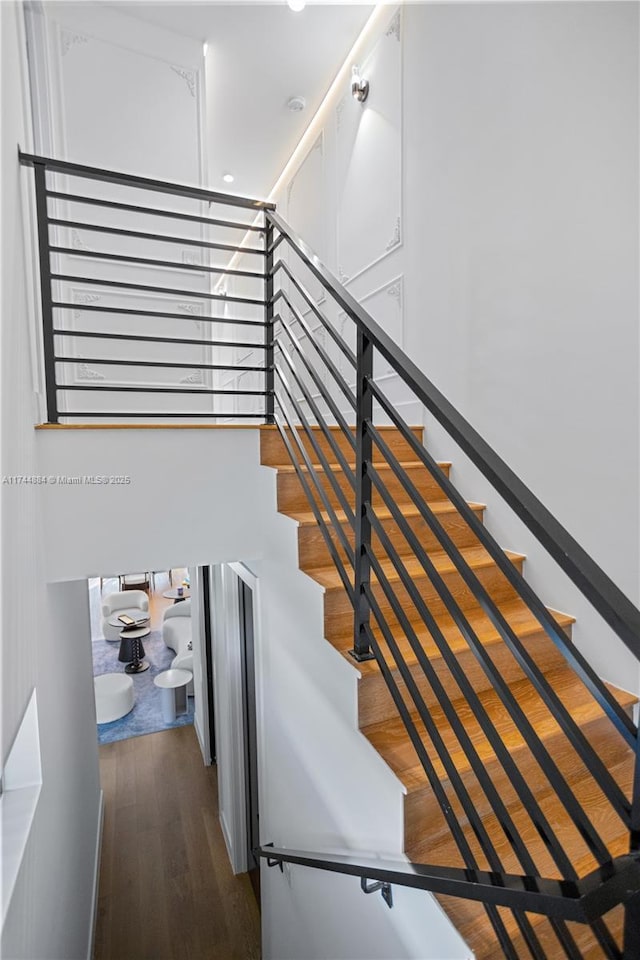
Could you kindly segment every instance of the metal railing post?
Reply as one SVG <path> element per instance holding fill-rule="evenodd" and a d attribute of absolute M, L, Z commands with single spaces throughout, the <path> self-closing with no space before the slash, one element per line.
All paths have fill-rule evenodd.
<path fill-rule="evenodd" d="M 266 347 L 265 356 L 265 389 L 267 393 L 265 400 L 265 422 L 272 425 L 275 421 L 274 412 L 274 393 L 275 389 L 274 370 L 274 307 L 273 300 L 274 286 L 273 265 L 274 257 L 271 249 L 274 238 L 274 228 L 267 214 L 265 214 L 265 248 L 267 252 L 265 263 L 265 343 Z"/>
<path fill-rule="evenodd" d="M 41 299 L 43 332 L 43 345 L 47 410 L 47 419 L 49 423 L 57 423 L 59 419 L 57 401 L 53 323 L 52 292 L 50 253 L 48 232 L 49 226 L 46 191 L 46 165 L 35 161 L 34 166 L 40 273 Z"/>
<path fill-rule="evenodd" d="M 371 435 L 366 428 L 367 422 L 372 422 L 373 408 L 373 397 L 370 387 L 370 380 L 373 375 L 373 344 L 360 327 L 357 334 L 356 398 L 356 462 L 355 479 L 356 483 L 355 538 L 354 641 L 354 648 L 349 653 L 359 662 L 375 658 L 368 641 L 367 634 L 370 618 L 370 605 L 366 593 L 370 580 L 370 568 L 371 524 L 367 514 L 367 506 L 371 504 L 372 482 L 366 464 L 372 460 L 373 447 Z"/>

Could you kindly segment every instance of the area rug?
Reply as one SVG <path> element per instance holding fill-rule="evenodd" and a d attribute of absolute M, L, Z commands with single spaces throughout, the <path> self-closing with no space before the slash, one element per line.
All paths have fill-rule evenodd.
<path fill-rule="evenodd" d="M 163 671 L 169 669 L 175 653 L 166 647 L 162 639 L 161 631 L 152 631 L 150 635 L 143 640 L 146 661 L 150 663 L 150 668 L 143 673 L 131 675 L 134 685 L 135 702 L 132 711 L 121 719 L 97 726 L 99 744 L 106 744 L 175 727 L 193 724 L 193 697 L 188 698 L 189 713 L 177 717 L 175 723 L 167 724 L 162 717 L 160 690 L 153 683 L 154 677 Z M 118 661 L 119 643 L 113 643 L 100 638 L 92 643 L 94 676 L 110 673 L 123 673 L 125 664 Z"/>

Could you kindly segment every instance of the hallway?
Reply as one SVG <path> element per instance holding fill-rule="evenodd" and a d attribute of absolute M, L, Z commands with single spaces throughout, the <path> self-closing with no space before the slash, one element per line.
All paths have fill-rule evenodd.
<path fill-rule="evenodd" d="M 100 774 L 104 792 L 105 812 L 95 953 L 96 960 L 260 960 L 260 915 L 247 877 L 232 875 L 218 819 L 216 767 L 204 768 L 193 726 L 173 729 L 100 747 Z"/>

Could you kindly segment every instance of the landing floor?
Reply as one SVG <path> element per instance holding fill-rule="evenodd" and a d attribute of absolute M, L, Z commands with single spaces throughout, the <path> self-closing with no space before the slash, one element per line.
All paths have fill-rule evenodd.
<path fill-rule="evenodd" d="M 260 913 L 247 876 L 233 877 L 218 819 L 216 769 L 204 767 L 193 726 L 176 728 L 100 747 L 100 768 L 105 804 L 105 814 L 95 952 L 96 960 L 260 960 Z"/>

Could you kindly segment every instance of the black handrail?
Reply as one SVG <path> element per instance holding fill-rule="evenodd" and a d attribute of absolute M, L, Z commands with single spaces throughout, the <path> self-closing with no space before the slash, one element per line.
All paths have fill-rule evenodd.
<path fill-rule="evenodd" d="M 577 881 L 556 880 L 513 874 L 496 874 L 490 871 L 421 864 L 355 855 L 351 856 L 306 851 L 263 845 L 256 852 L 271 867 L 285 863 L 418 889 L 442 895 L 452 896 L 586 924 L 592 923 L 618 904 L 631 901 L 640 883 L 640 858 L 629 856 L 617 858 L 606 872 L 598 870 Z"/>
<path fill-rule="evenodd" d="M 18 154 L 20 163 L 24 165 L 43 164 L 47 169 L 73 176 L 149 190 L 165 194 L 259 210 L 275 210 L 275 204 L 269 202 L 226 193 L 213 191 L 199 187 L 184 185 L 169 181 L 163 181 L 131 174 L 104 169 L 22 152 L 19 147 Z"/>
<path fill-rule="evenodd" d="M 382 355 L 488 480 L 600 614 L 636 657 L 640 659 L 640 611 L 471 425 L 362 307 L 319 259 L 305 242 L 274 211 L 267 211 L 266 218 L 288 240 L 291 247 L 338 304 L 367 336 Z"/>

